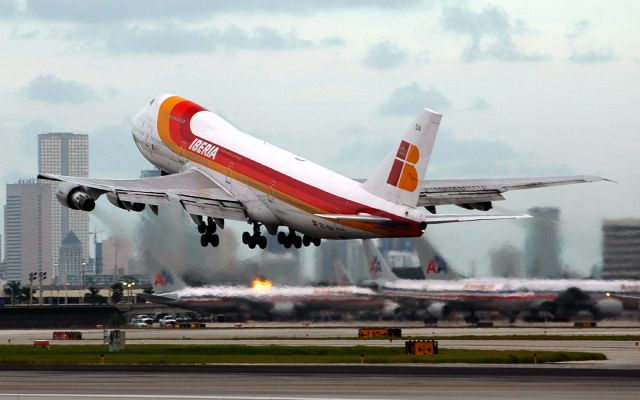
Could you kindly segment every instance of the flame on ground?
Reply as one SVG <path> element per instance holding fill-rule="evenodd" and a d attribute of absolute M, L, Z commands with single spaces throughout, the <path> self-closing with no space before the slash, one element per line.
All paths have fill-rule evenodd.
<path fill-rule="evenodd" d="M 269 280 L 258 277 L 252 281 L 251 285 L 253 289 L 258 290 L 267 290 L 271 289 L 273 283 Z"/>

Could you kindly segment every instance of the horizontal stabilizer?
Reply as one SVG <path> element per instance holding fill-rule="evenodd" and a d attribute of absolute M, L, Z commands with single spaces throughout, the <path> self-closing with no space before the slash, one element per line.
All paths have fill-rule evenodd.
<path fill-rule="evenodd" d="M 375 223 L 382 224 L 403 224 L 407 222 L 403 221 L 399 221 L 384 217 L 377 216 L 366 214 L 313 214 L 317 217 L 327 219 L 336 222 L 346 221 L 361 222 Z"/>
<path fill-rule="evenodd" d="M 437 224 L 459 222 L 481 221 L 486 220 L 516 219 L 531 218 L 531 216 L 526 214 L 510 215 L 451 215 L 442 214 L 438 215 L 427 215 L 422 220 L 428 224 Z"/>

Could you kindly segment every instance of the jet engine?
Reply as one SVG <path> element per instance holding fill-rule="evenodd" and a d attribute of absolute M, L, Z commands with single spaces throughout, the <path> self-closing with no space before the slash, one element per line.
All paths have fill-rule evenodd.
<path fill-rule="evenodd" d="M 440 302 L 433 302 L 427 306 L 427 311 L 430 316 L 437 319 L 440 319 L 450 314 L 451 310 L 450 306 L 448 304 Z"/>
<path fill-rule="evenodd" d="M 272 313 L 276 316 L 282 318 L 286 318 L 294 316 L 296 311 L 296 304 L 289 302 L 283 303 L 277 303 L 273 306 Z"/>
<path fill-rule="evenodd" d="M 76 185 L 69 183 L 62 183 L 57 187 L 56 196 L 59 202 L 66 207 L 71 209 L 91 212 L 95 207 L 95 201 L 87 192 L 83 186 Z"/>
<path fill-rule="evenodd" d="M 145 209 L 145 203 L 133 203 L 126 201 L 122 201 L 115 193 L 109 192 L 106 196 L 109 202 L 115 206 L 119 208 L 124 209 L 128 211 L 140 212 Z"/>
<path fill-rule="evenodd" d="M 611 298 L 604 298 L 597 301 L 595 305 L 596 316 L 599 318 L 613 318 L 618 317 L 622 313 L 623 309 L 623 305 L 621 301 L 617 299 Z"/>

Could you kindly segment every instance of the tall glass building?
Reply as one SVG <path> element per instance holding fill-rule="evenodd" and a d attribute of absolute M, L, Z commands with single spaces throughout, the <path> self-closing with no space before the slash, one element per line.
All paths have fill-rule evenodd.
<path fill-rule="evenodd" d="M 38 135 L 38 173 L 46 173 L 64 175 L 88 177 L 89 168 L 88 159 L 88 134 L 76 134 L 65 132 L 54 132 Z M 49 182 L 52 191 L 51 204 L 52 253 L 51 260 L 58 260 L 60 248 L 62 241 L 69 232 L 73 232 L 82 245 L 82 259 L 86 262 L 89 258 L 89 213 L 68 209 L 60 204 L 55 197 L 55 189 L 58 183 L 49 181 L 42 182 Z"/>

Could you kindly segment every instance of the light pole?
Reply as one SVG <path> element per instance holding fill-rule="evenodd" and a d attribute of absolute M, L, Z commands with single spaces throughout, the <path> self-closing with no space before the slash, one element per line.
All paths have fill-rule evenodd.
<path fill-rule="evenodd" d="M 36 278 L 37 280 L 37 272 L 30 272 L 29 275 L 29 306 L 33 305 L 32 304 L 33 297 L 32 288 L 33 282 Z"/>
<path fill-rule="evenodd" d="M 54 284 L 56 292 L 56 305 L 59 305 L 59 297 L 58 276 L 58 264 L 56 261 L 53 265 L 54 269 Z"/>
<path fill-rule="evenodd" d="M 39 305 L 42 305 L 42 281 L 46 279 L 47 277 L 47 273 L 42 271 L 39 271 L 38 273 L 39 287 Z"/>
<path fill-rule="evenodd" d="M 81 276 L 82 282 L 82 288 L 81 303 L 84 304 L 84 299 L 85 281 L 85 272 L 86 262 L 83 261 L 82 264 Z"/>

